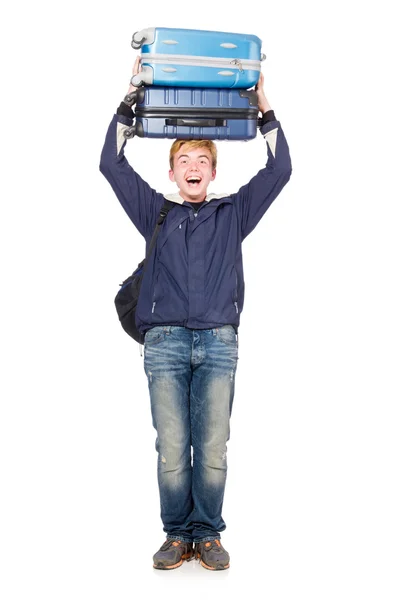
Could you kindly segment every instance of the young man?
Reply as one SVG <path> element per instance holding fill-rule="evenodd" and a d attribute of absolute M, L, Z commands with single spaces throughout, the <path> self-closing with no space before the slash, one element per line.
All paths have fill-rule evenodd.
<path fill-rule="evenodd" d="M 220 541 L 220 533 L 227 527 L 221 515 L 227 471 L 226 450 L 234 391 L 234 381 L 238 358 L 237 333 L 244 300 L 244 283 L 242 261 L 242 241 L 254 228 L 290 178 L 291 164 L 287 142 L 265 96 L 262 73 L 256 88 L 262 116 L 261 133 L 267 142 L 267 165 L 235 194 L 207 195 L 207 187 L 216 177 L 216 148 L 214 142 L 176 140 L 171 147 L 169 176 L 180 192 L 164 196 L 154 191 L 129 165 L 124 155 L 125 139 L 122 132 L 133 123 L 133 111 L 123 101 L 109 126 L 99 168 L 109 182 L 126 212 L 149 245 L 165 197 L 175 203 L 163 224 L 143 279 L 136 315 L 137 326 L 144 335 L 144 366 L 149 386 L 153 424 L 157 431 L 158 479 L 162 519 L 167 540 L 153 557 L 156 569 L 174 569 L 195 555 L 206 569 L 221 570 L 229 568 L 230 558 Z M 134 74 L 139 71 L 139 57 L 134 66 Z"/>

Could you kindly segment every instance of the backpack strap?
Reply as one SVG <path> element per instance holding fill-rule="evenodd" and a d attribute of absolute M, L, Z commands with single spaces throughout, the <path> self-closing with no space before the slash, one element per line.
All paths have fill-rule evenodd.
<path fill-rule="evenodd" d="M 147 253 L 145 263 L 147 263 L 147 260 L 151 254 L 155 245 L 161 226 L 165 219 L 168 213 L 175 205 L 175 203 L 169 200 L 165 200 L 165 201 L 161 209 L 156 223 L 156 227 L 153 234 Z"/>

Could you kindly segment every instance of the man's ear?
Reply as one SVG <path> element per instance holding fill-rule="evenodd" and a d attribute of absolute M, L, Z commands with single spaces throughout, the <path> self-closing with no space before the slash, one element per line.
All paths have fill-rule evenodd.
<path fill-rule="evenodd" d="M 216 169 L 214 169 L 213 168 L 212 173 L 211 181 L 214 181 L 216 176 Z"/>
<path fill-rule="evenodd" d="M 172 169 L 170 169 L 169 172 L 169 177 L 170 181 L 175 182 L 175 180 L 174 173 Z"/>

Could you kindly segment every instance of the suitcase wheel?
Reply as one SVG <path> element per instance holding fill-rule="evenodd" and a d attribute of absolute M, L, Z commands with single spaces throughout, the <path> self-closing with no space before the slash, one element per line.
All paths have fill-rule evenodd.
<path fill-rule="evenodd" d="M 132 125 L 132 126 L 124 130 L 124 137 L 127 139 L 133 138 L 135 134 L 135 125 Z"/>
<path fill-rule="evenodd" d="M 136 98 L 137 94 L 136 92 L 132 92 L 132 93 L 125 96 L 124 101 L 127 105 L 131 107 L 132 105 L 136 103 Z"/>
<path fill-rule="evenodd" d="M 138 74 L 131 77 L 130 84 L 138 88 L 142 86 L 144 82 L 143 81 L 140 74 Z"/>
<path fill-rule="evenodd" d="M 140 87 L 143 85 L 153 85 L 153 69 L 149 66 L 143 65 L 140 72 L 132 76 L 131 80 L 131 84 L 136 87 Z"/>
<path fill-rule="evenodd" d="M 140 32 L 135 32 L 133 35 L 131 45 L 133 49 L 140 49 L 141 47 L 144 43 L 146 39 L 146 37 L 142 37 L 140 40 L 135 37 Z"/>
<path fill-rule="evenodd" d="M 263 52 L 260 57 L 260 60 L 263 61 L 266 59 L 266 56 Z"/>

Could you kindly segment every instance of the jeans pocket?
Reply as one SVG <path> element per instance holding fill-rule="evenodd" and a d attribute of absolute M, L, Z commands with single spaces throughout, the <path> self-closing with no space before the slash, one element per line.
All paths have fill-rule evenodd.
<path fill-rule="evenodd" d="M 145 335 L 144 340 L 144 345 L 146 346 L 150 346 L 158 344 L 165 339 L 165 332 L 164 328 L 160 326 L 156 326 L 148 330 Z"/>
<path fill-rule="evenodd" d="M 237 342 L 236 337 L 236 333 L 234 327 L 230 325 L 226 325 L 217 329 L 217 333 L 218 339 L 222 342 L 227 345 L 234 346 L 236 346 Z"/>

